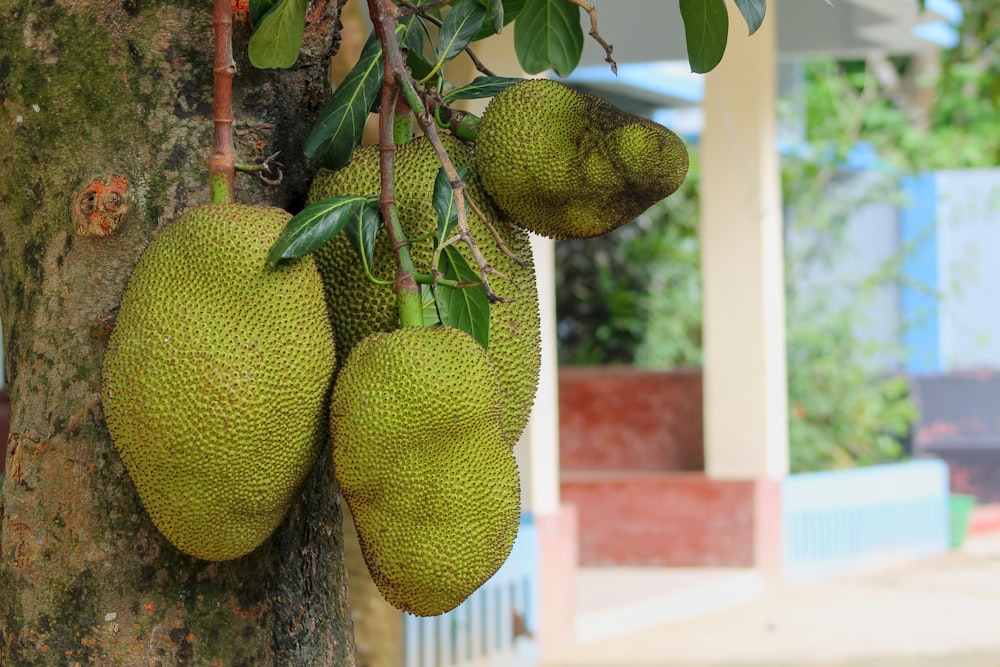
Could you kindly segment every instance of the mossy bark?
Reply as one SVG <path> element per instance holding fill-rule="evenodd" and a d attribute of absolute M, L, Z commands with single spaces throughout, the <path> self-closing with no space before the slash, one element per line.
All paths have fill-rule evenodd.
<path fill-rule="evenodd" d="M 0 239 L 0 310 L 12 405 L 7 474 L 0 499 L 0 664 L 7 665 L 321 665 L 352 666 L 354 660 L 339 511 L 327 454 L 306 486 L 301 501 L 275 536 L 253 554 L 232 562 L 210 563 L 179 554 L 154 529 L 108 437 L 101 410 L 100 371 L 109 325 L 131 267 L 160 224 L 209 199 L 206 172 L 211 145 L 211 2 L 145 0 L 0 0 Z M 237 200 L 296 208 L 312 175 L 301 163 L 301 144 L 328 91 L 327 65 L 337 43 L 339 0 L 311 2 L 305 46 L 295 69 L 281 72 L 254 71 L 241 56 L 234 92 L 236 149 L 247 163 L 281 150 L 285 177 L 279 186 L 267 186 L 248 176 L 238 177 Z M 245 51 L 246 27 L 237 29 L 235 52 Z"/>

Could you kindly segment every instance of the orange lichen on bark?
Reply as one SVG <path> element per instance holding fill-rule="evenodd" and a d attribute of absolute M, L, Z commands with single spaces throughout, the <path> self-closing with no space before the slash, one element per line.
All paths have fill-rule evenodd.
<path fill-rule="evenodd" d="M 72 215 L 77 235 L 107 237 L 119 228 L 130 208 L 129 183 L 124 176 L 109 174 L 100 178 L 95 178 L 85 183 L 77 192 L 73 200 Z"/>
<path fill-rule="evenodd" d="M 251 26 L 251 23 L 249 7 L 249 0 L 231 0 L 231 4 L 234 22 L 240 22 L 244 23 L 248 26 Z"/>

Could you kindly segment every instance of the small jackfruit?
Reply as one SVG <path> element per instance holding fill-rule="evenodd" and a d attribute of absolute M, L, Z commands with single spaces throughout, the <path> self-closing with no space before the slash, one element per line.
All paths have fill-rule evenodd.
<path fill-rule="evenodd" d="M 440 327 L 405 327 L 392 332 L 372 334 L 356 345 L 338 375 L 331 400 L 330 417 L 335 477 L 351 511 L 367 567 L 381 594 L 396 607 L 421 617 L 440 614 L 457 606 L 497 571 L 511 550 L 519 525 L 519 485 L 517 464 L 503 434 L 500 421 L 501 392 L 496 373 L 482 346 L 458 328 Z"/>
<path fill-rule="evenodd" d="M 465 181 L 471 198 L 480 206 L 512 253 L 526 263 L 522 268 L 497 246 L 482 220 L 467 206 L 469 226 L 486 261 L 512 280 L 496 279 L 493 288 L 509 301 L 491 304 L 488 355 L 498 372 L 503 394 L 503 427 L 512 446 L 527 425 L 537 386 L 540 366 L 540 328 L 537 291 L 529 235 L 513 225 L 491 205 L 474 173 L 472 156 L 465 144 L 444 132 L 440 137 L 454 165 L 471 169 Z M 400 326 L 394 286 L 373 283 L 366 276 L 357 255 L 347 238 L 341 233 L 314 254 L 325 283 L 341 363 L 356 344 L 371 333 L 392 331 Z M 430 273 L 438 217 L 432 203 L 435 179 L 441 166 L 433 146 L 425 136 L 400 145 L 395 156 L 395 192 L 401 226 L 411 242 L 410 252 L 417 269 Z M 312 183 L 309 202 L 342 195 L 379 194 L 380 185 L 378 146 L 363 146 L 356 149 L 350 163 L 338 171 L 321 170 Z M 396 276 L 395 258 L 384 231 L 378 232 L 372 269 L 374 276 L 392 282 Z M 473 258 L 463 243 L 455 245 L 470 263 Z"/>
<path fill-rule="evenodd" d="M 596 96 L 578 91 L 553 80 L 533 79 L 514 84 L 495 96 L 484 111 L 478 130 L 476 146 L 476 165 L 482 185 L 501 211 L 521 227 L 554 239 L 583 239 L 605 234 L 628 222 L 679 188 L 688 171 L 688 155 L 682 140 L 670 130 L 650 120 L 629 113 Z"/>
<path fill-rule="evenodd" d="M 103 365 L 103 402 L 108 430 L 154 524 L 176 548 L 206 560 L 227 560 L 246 554 L 263 542 L 283 520 L 327 438 L 327 400 L 335 360 L 333 339 L 318 271 L 310 258 L 267 268 L 266 255 L 291 216 L 278 208 L 234 205 L 208 205 L 191 211 L 164 227 L 144 251 L 127 284 Z"/>

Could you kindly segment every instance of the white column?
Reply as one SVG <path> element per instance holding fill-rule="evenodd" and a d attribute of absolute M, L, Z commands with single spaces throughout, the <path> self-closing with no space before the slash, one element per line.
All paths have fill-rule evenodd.
<path fill-rule="evenodd" d="M 701 227 L 704 298 L 704 401 L 706 473 L 713 478 L 779 478 L 788 473 L 787 397 L 782 222 L 779 163 L 776 147 L 776 6 L 771 2 L 762 28 L 748 37 L 746 24 L 731 2 L 728 44 L 722 63 L 705 77 L 705 124 L 701 147 Z"/>
<path fill-rule="evenodd" d="M 522 473 L 522 507 L 535 513 L 555 513 L 560 507 L 559 477 L 559 436 L 558 373 L 555 292 L 555 261 L 554 244 L 552 240 L 532 235 L 532 247 L 535 265 L 541 323 L 541 339 L 542 357 L 538 389 L 531 417 L 521 441 L 515 449 Z"/>

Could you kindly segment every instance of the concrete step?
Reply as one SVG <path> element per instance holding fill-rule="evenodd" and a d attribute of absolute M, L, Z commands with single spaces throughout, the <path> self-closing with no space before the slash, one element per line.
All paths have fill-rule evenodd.
<path fill-rule="evenodd" d="M 580 646 L 623 636 L 653 627 L 715 612 L 749 602 L 759 597 L 764 592 L 764 579 L 757 570 L 737 568 L 665 568 L 643 567 L 584 567 L 577 570 L 576 613 L 574 627 L 575 639 Z"/>

